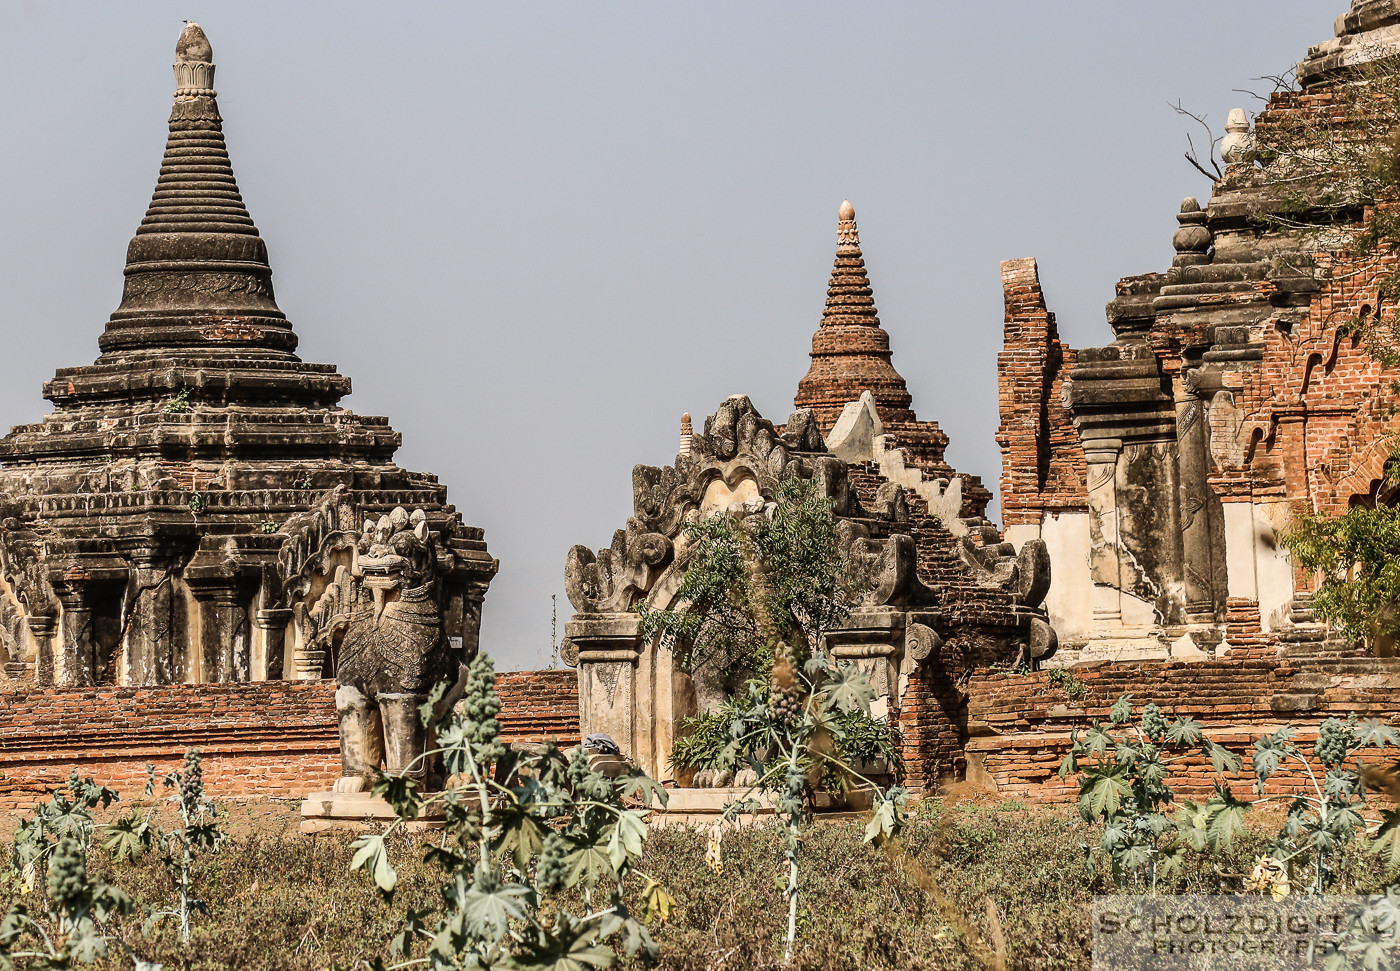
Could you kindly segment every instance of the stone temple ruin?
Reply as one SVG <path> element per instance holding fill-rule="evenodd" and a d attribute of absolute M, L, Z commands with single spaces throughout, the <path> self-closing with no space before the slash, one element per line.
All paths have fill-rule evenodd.
<path fill-rule="evenodd" d="M 686 559 L 680 530 L 689 517 L 763 510 L 786 475 L 810 479 L 831 502 L 862 602 L 826 645 L 870 674 L 880 711 L 898 726 L 909 785 L 928 791 L 956 779 L 1029 801 L 1074 800 L 1075 788 L 1055 776 L 1072 730 L 1102 716 L 1122 693 L 1198 720 L 1212 737 L 1240 742 L 1289 721 L 1305 745 L 1323 718 L 1400 716 L 1400 658 L 1337 640 L 1311 613 L 1316 578 L 1294 568 L 1278 538 L 1295 513 L 1396 501 L 1386 477 L 1395 427 L 1393 379 L 1355 336 L 1351 323 L 1394 319 L 1379 286 L 1400 264 L 1392 252 L 1357 255 L 1344 242 L 1371 214 L 1342 206 L 1267 146 L 1299 127 L 1342 141 L 1355 137 L 1356 67 L 1400 55 L 1400 3 L 1357 0 L 1297 68 L 1298 89 L 1278 91 L 1254 121 L 1232 111 L 1221 150 L 1226 167 L 1204 206 L 1189 198 L 1175 215 L 1172 267 L 1122 280 L 1107 310 L 1112 342 L 1078 350 L 1061 341 L 1032 259 L 1004 263 L 1005 343 L 999 361 L 1002 528 L 986 519 L 989 490 L 945 461 L 947 438 L 935 422 L 919 419 L 876 311 L 850 203 L 839 210 L 837 252 L 824 310 L 790 417 L 775 425 L 740 394 L 721 402 L 697 434 L 685 418 L 674 464 L 633 469 L 633 513 L 604 550 L 575 545 L 566 556 L 565 585 L 574 609 L 561 654 L 576 671 L 510 672 L 500 679 L 507 741 L 608 734 L 653 777 L 670 779 L 670 751 L 685 718 L 723 702 L 715 681 L 680 670 L 672 653 L 642 639 L 637 603 L 673 607 Z M 99 760 L 113 781 L 140 782 L 148 759 L 171 764 L 197 738 L 211 785 L 222 795 L 300 795 L 320 787 L 326 816 L 362 792 L 379 768 L 407 766 L 426 742 L 411 716 L 428 682 L 451 676 L 475 652 L 482 599 L 496 568 L 478 530 L 464 525 L 435 478 L 393 464 L 399 438 L 385 423 L 337 407 L 350 385 L 333 367 L 300 362 L 292 329 L 274 301 L 266 249 L 238 194 L 220 128 L 209 43 L 194 24 L 180 38 L 170 136 L 152 204 L 128 250 L 125 291 L 91 366 L 62 369 L 45 388 L 55 413 L 0 440 L 0 807 L 18 806 L 61 783 L 69 767 Z M 1213 786 L 1209 764 L 1183 763 L 1180 794 L 1197 796 Z"/>
<path fill-rule="evenodd" d="M 996 663 L 1047 660 L 1055 651 L 1055 636 L 1040 605 L 1051 582 L 1044 544 L 1032 539 L 1016 554 L 982 515 L 989 495 L 976 478 L 956 473 L 943 458 L 948 439 L 935 423 L 917 420 L 904 380 L 892 366 L 888 333 L 880 327 L 849 202 L 840 211 L 837 255 L 822 321 L 813 339 L 812 369 L 799 385 L 796 410 L 781 428 L 760 416 L 744 395 L 731 396 L 706 421 L 701 435 L 685 430 L 674 466 L 637 466 L 633 473 L 634 513 L 606 550 L 572 547 L 566 567 L 566 590 L 577 613 L 566 626 L 565 661 L 578 667 L 582 734 L 607 733 L 655 778 L 669 778 L 669 754 L 682 720 L 724 702 L 659 644 L 643 642 L 636 603 L 672 608 L 687 560 L 676 544 L 685 519 L 764 506 L 784 477 L 813 478 L 834 506 L 844 552 L 866 593 L 841 630 L 825 636 L 830 652 L 865 669 L 878 693 L 877 706 L 899 722 L 912 784 L 928 784 L 961 771 L 961 684 L 977 670 Z"/>
<path fill-rule="evenodd" d="M 43 390 L 56 409 L 39 424 L 17 426 L 0 443 L 0 650 L 11 685 L 128 685 L 318 679 L 332 674 L 339 641 L 327 630 L 326 590 L 355 569 L 362 524 L 404 507 L 436 548 L 438 583 L 433 593 L 453 646 L 468 655 L 475 653 L 483 595 L 497 568 L 478 529 L 465 525 L 434 476 L 402 470 L 392 461 L 400 439 L 383 418 L 359 416 L 337 406 L 351 385 L 332 365 L 305 364 L 296 356 L 297 338 L 274 298 L 267 249 L 239 194 L 221 128 L 210 43 L 193 23 L 179 37 L 169 135 L 152 201 L 128 248 L 123 297 L 99 341 L 101 356 L 91 365 L 61 369 Z"/>

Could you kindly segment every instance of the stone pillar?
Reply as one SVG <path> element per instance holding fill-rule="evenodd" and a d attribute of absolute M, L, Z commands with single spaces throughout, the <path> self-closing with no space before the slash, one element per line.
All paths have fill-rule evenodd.
<path fill-rule="evenodd" d="M 256 610 L 255 623 L 258 630 L 262 631 L 260 664 L 256 665 L 254 679 L 279 680 L 284 677 L 284 671 L 287 627 L 293 616 L 293 610 L 282 608 Z"/>
<path fill-rule="evenodd" d="M 1224 550 L 1220 549 L 1219 504 L 1207 481 L 1211 466 L 1204 401 L 1185 389 L 1183 382 L 1177 380 L 1175 399 L 1177 414 L 1178 458 L 1180 481 L 1180 510 L 1183 553 L 1183 578 L 1186 620 L 1188 624 L 1213 624 L 1222 619 L 1218 613 L 1223 599 L 1216 588 L 1215 579 L 1221 567 Z"/>
<path fill-rule="evenodd" d="M 201 585 L 196 591 L 201 613 L 201 632 L 199 680 L 206 682 L 244 682 L 252 679 L 251 641 L 248 620 L 249 593 L 244 586 L 231 580 L 226 583 Z"/>
<path fill-rule="evenodd" d="M 840 628 L 825 633 L 825 645 L 833 658 L 854 663 L 869 679 L 876 698 L 871 711 L 877 715 L 897 710 L 899 702 L 899 674 L 905 636 L 906 612 L 899 607 L 863 607 L 852 611 Z"/>
<path fill-rule="evenodd" d="M 179 607 L 173 586 L 173 573 L 148 559 L 136 561 L 133 569 L 134 582 L 128 614 L 129 618 L 124 644 L 127 667 L 131 685 L 150 685 L 171 683 L 190 675 L 197 666 L 192 649 L 182 658 L 177 658 L 175 637 L 182 628 L 178 622 L 177 611 Z"/>
<path fill-rule="evenodd" d="M 671 653 L 657 649 L 643 651 L 640 635 L 641 615 L 630 613 L 577 614 L 565 625 L 564 661 L 576 665 L 579 673 L 579 700 L 582 737 L 601 732 L 612 737 L 624 754 L 636 760 L 649 775 L 659 780 L 669 774 L 669 759 L 675 720 L 670 673 Z"/>
<path fill-rule="evenodd" d="M 463 613 L 461 631 L 463 657 L 470 659 L 475 657 L 479 649 L 480 626 L 484 600 L 488 587 L 488 582 L 472 581 L 465 586 L 463 596 Z"/>
<path fill-rule="evenodd" d="M 95 683 L 97 666 L 93 636 L 92 609 L 86 598 L 86 584 L 79 579 L 55 586 L 62 607 L 61 630 L 61 643 L 53 676 L 53 683 L 60 687 L 87 686 Z"/>
<path fill-rule="evenodd" d="M 55 667 L 52 640 L 56 625 L 56 617 L 51 614 L 28 615 L 26 622 L 33 639 L 34 652 L 32 660 L 35 685 L 46 686 L 54 683 Z"/>
<path fill-rule="evenodd" d="M 1117 462 L 1120 443 L 1115 440 L 1098 439 L 1085 443 L 1088 501 L 1090 512 L 1090 571 L 1093 584 L 1093 615 L 1095 628 L 1122 626 L 1121 596 L 1121 578 L 1115 483 Z"/>

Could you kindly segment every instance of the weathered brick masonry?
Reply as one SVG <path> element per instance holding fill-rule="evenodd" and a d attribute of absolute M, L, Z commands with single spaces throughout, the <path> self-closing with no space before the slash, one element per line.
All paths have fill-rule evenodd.
<path fill-rule="evenodd" d="M 994 674 L 968 684 L 968 780 L 994 789 L 999 795 L 1035 803 L 1069 802 L 1078 797 L 1074 780 L 1059 780 L 1057 770 L 1069 748 L 1071 731 L 1096 719 L 1107 722 L 1110 707 L 1122 694 L 1132 694 L 1137 713 L 1149 702 L 1158 704 L 1169 719 L 1186 715 L 1200 722 L 1211 739 L 1244 756 L 1245 774 L 1232 778 L 1232 787 L 1241 796 L 1254 785 L 1248 769 L 1253 740 L 1287 723 L 1298 729 L 1297 740 L 1309 754 L 1320 722 L 1329 717 L 1379 718 L 1391 722 L 1400 711 L 1400 697 L 1394 690 L 1400 659 L 1315 659 L 1290 663 L 1275 659 L 1221 660 L 1189 664 L 1178 662 L 1104 663 L 1073 668 L 1072 676 L 1085 693 L 1075 699 L 1045 671 L 1022 675 Z M 1171 783 L 1179 796 L 1197 797 L 1209 794 L 1214 783 L 1208 760 L 1197 752 L 1172 769 Z M 1281 776 L 1270 782 L 1270 793 L 1292 791 L 1299 779 Z"/>
<path fill-rule="evenodd" d="M 189 746 L 203 753 L 206 784 L 216 799 L 299 798 L 308 792 L 328 789 L 341 772 L 333 682 L 266 682 L 129 688 L 105 687 L 75 690 L 31 690 L 0 693 L 0 811 L 26 808 L 66 779 L 71 768 L 134 797 L 145 784 L 147 762 L 163 773 L 176 766 Z M 563 744 L 577 743 L 579 722 L 575 673 L 562 670 L 502 672 L 497 675 L 503 733 L 508 741 L 554 738 Z"/>

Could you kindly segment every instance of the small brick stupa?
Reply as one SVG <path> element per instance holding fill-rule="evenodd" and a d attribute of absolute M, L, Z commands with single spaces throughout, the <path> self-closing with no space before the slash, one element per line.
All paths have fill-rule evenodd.
<path fill-rule="evenodd" d="M 478 529 L 463 525 L 434 476 L 404 471 L 392 461 L 401 437 L 381 417 L 358 416 L 337 405 L 351 384 L 334 366 L 303 363 L 296 355 L 297 338 L 274 298 L 267 248 L 239 194 L 221 128 L 210 43 L 198 25 L 189 24 L 179 38 L 174 67 L 177 83 L 165 152 L 152 202 L 128 249 L 123 297 L 99 341 L 101 356 L 90 366 L 61 369 L 43 392 L 57 409 L 39 424 L 15 426 L 0 448 L 0 652 L 7 677 L 44 684 L 204 682 L 323 676 L 336 648 L 315 640 L 314 607 L 339 568 L 351 566 L 359 526 L 400 506 L 423 510 L 448 560 L 445 582 L 438 591 L 450 636 L 474 646 L 482 597 L 495 569 Z"/>
<path fill-rule="evenodd" d="M 888 447 L 903 449 L 911 465 L 933 478 L 962 479 L 962 516 L 982 517 L 991 494 L 977 477 L 956 472 L 944 458 L 949 439 L 935 421 L 920 421 L 912 407 L 912 398 L 905 381 L 893 365 L 889 333 L 882 329 L 863 257 L 853 205 L 845 200 L 839 209 L 838 245 L 821 322 L 813 337 L 810 370 L 799 383 L 794 406 L 799 409 L 811 409 L 824 435 L 830 435 L 848 404 L 858 401 L 864 392 L 872 394 Z"/>

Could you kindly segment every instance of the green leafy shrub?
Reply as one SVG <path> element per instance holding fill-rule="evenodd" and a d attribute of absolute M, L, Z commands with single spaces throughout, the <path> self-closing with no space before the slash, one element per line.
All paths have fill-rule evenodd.
<path fill-rule="evenodd" d="M 166 414 L 182 414 L 187 413 L 191 410 L 189 389 L 183 388 L 163 405 L 162 411 Z"/>
<path fill-rule="evenodd" d="M 723 514 L 685 524 L 689 544 L 675 610 L 640 605 L 643 635 L 678 653 L 684 665 L 716 663 L 729 680 L 742 674 L 744 680 L 722 710 L 691 726 L 692 736 L 671 753 L 675 764 L 736 772 L 749 769 L 757 780 L 724 811 L 728 822 L 762 808 L 756 793 L 768 794 L 783 828 L 788 871 L 786 889 L 788 920 L 786 955 L 790 959 L 797 932 L 802 832 L 811 822 L 814 791 L 821 788 L 865 787 L 876 803 L 865 837 L 876 844 L 899 832 L 906 792 L 898 786 L 883 789 L 857 771 L 852 759 L 887 753 L 897 766 L 897 751 L 887 734 L 882 742 L 869 714 L 873 693 L 867 678 L 853 664 L 838 663 L 825 652 L 823 635 L 843 622 L 859 597 L 847 580 L 850 571 L 841 553 L 830 503 L 809 480 L 793 477 L 780 481 L 772 504 L 758 515 Z M 706 855 L 714 866 L 722 866 L 717 840 Z"/>
<path fill-rule="evenodd" d="M 90 812 L 99 805 L 105 808 L 120 797 L 116 792 L 71 773 L 66 792 L 59 790 L 48 803 L 36 806 L 33 817 L 18 822 L 11 861 L 25 895 L 40 898 L 36 906 L 16 900 L 0 922 L 0 970 L 21 967 L 56 969 L 92 964 L 107 955 L 109 922 L 114 915 L 132 913 L 137 905 L 126 893 L 104 882 L 88 877 L 87 852 L 96 828 Z"/>
<path fill-rule="evenodd" d="M 752 680 L 717 712 L 683 719 L 681 726 L 683 734 L 673 742 L 670 764 L 675 768 L 693 771 L 746 767 L 750 757 L 757 754 L 758 739 L 751 738 L 738 745 L 731 735 L 731 728 L 753 707 L 754 699 L 767 694 L 768 684 Z M 855 766 L 885 764 L 898 781 L 904 777 L 898 730 L 888 722 L 876 720 L 859 708 L 836 713 L 829 719 L 835 756 L 843 763 Z M 828 771 L 822 774 L 823 787 L 828 791 L 839 791 L 845 788 L 845 780 L 840 773 Z"/>
<path fill-rule="evenodd" d="M 768 676 L 778 642 L 801 641 L 814 650 L 825 632 L 838 626 L 848 616 L 859 592 L 849 587 L 847 565 L 841 555 L 830 503 L 809 480 L 791 477 L 779 482 L 770 516 L 721 515 L 686 522 L 681 529 L 689 544 L 682 583 L 675 600 L 683 609 L 659 609 L 639 603 L 643 638 L 658 639 L 663 647 L 676 653 L 683 668 L 690 671 L 706 663 L 716 663 L 732 683 Z"/>
<path fill-rule="evenodd" d="M 1305 754 L 1294 742 L 1295 730 L 1289 725 L 1257 740 L 1252 764 L 1260 793 L 1267 781 L 1287 765 L 1293 767 L 1307 782 L 1287 798 L 1288 807 L 1286 819 L 1270 851 L 1272 858 L 1293 871 L 1298 860 L 1309 859 L 1312 865 L 1312 892 L 1320 893 L 1336 884 L 1346 849 L 1371 822 L 1378 826 L 1369 848 L 1386 860 L 1391 871 L 1400 870 L 1400 812 L 1386 811 L 1381 819 L 1368 820 L 1362 815 L 1366 802 L 1367 779 L 1378 779 L 1357 760 L 1352 766 L 1346 763 L 1358 750 L 1400 744 L 1400 735 L 1376 719 L 1358 723 L 1354 716 L 1345 723 L 1333 717 L 1322 721 L 1312 754 L 1325 770 L 1320 780 Z"/>
<path fill-rule="evenodd" d="M 1359 506 L 1338 517 L 1321 514 L 1296 516 L 1282 539 L 1298 565 L 1321 573 L 1322 581 L 1314 596 L 1313 610 L 1320 619 L 1330 622 L 1347 637 L 1374 647 L 1400 637 L 1400 507 L 1382 505 L 1375 508 Z"/>
<path fill-rule="evenodd" d="M 1180 873 L 1184 850 L 1228 847 L 1243 828 L 1242 814 L 1249 804 L 1235 798 L 1228 787 L 1217 779 L 1215 794 L 1202 806 L 1188 800 L 1174 818 L 1167 815 L 1175 796 L 1168 783 L 1169 766 L 1188 757 L 1183 750 L 1200 748 L 1218 776 L 1239 771 L 1242 759 L 1204 736 L 1200 724 L 1189 718 L 1178 718 L 1169 724 L 1155 703 L 1146 705 L 1137 724 L 1133 723 L 1131 695 L 1124 695 L 1112 706 L 1109 728 L 1095 719 L 1086 733 L 1076 728 L 1071 735 L 1071 749 L 1060 766 L 1059 776 L 1080 775 L 1079 809 L 1083 820 L 1104 826 L 1098 849 L 1108 858 L 1113 879 L 1120 886 L 1136 884 L 1156 892 L 1159 880 Z M 1091 860 L 1092 849 L 1085 846 L 1086 863 Z M 1166 756 L 1168 750 L 1182 754 Z"/>
<path fill-rule="evenodd" d="M 1087 688 L 1068 671 L 1062 668 L 1052 668 L 1047 673 L 1047 681 L 1063 690 L 1067 698 L 1071 700 L 1076 700 L 1087 694 Z"/>
<path fill-rule="evenodd" d="M 665 790 L 635 769 L 613 780 L 593 770 L 581 748 L 567 760 L 552 744 L 509 751 L 500 740 L 499 705 L 491 659 L 482 654 L 473 661 L 461 703 L 440 713 L 435 710 L 449 685 L 440 684 L 420 711 L 423 722 L 434 729 L 449 783 L 442 793 L 424 794 L 408 776 L 386 776 L 373 790 L 390 801 L 402 818 L 382 834 L 368 834 L 355 841 L 351 870 L 364 870 L 387 902 L 400 882 L 389 856 L 388 839 L 405 823 L 436 809 L 444 815 L 444 839 L 424 851 L 424 862 L 439 871 L 442 905 L 435 909 L 407 909 L 391 951 L 408 960 L 418 949 L 431 967 L 536 968 L 577 971 L 608 966 L 616 961 L 615 943 L 629 956 L 654 955 L 657 949 L 644 921 L 668 916 L 673 901 L 659 883 L 636 868 L 648 833 L 644 809 L 654 800 L 665 805 Z M 641 882 L 642 920 L 624 904 L 624 887 Z M 564 894 L 576 891 L 584 912 L 569 911 Z"/>

